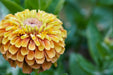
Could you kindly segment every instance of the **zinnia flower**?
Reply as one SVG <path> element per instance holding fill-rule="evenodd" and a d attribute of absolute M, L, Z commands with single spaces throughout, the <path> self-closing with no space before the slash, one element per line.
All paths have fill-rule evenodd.
<path fill-rule="evenodd" d="M 8 14 L 5 18 L 5 19 L 0 22 L 0 51 L 3 55 L 4 58 L 10 63 L 12 67 L 16 67 L 16 64 L 17 66 L 22 68 L 24 73 L 30 73 L 35 69 L 39 69 L 39 71 L 43 71 L 49 69 L 51 66 L 53 62 L 54 64 L 62 53 L 63 55 L 65 48 L 65 41 L 64 41 L 67 35 L 66 29 L 65 31 L 63 28 L 62 23 L 55 15 L 47 13 L 43 11 L 40 11 L 40 9 L 37 13 L 36 10 L 31 10 L 26 9 L 25 11 L 19 12 L 14 15 L 10 14 Z"/>

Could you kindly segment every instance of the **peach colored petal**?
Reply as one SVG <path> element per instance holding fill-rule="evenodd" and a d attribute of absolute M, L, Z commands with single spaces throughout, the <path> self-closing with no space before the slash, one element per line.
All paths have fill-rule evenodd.
<path fill-rule="evenodd" d="M 16 62 L 12 60 L 8 60 L 11 66 L 11 67 L 15 67 L 16 69 Z"/>
<path fill-rule="evenodd" d="M 0 37 L 4 35 L 5 30 L 0 30 Z"/>
<path fill-rule="evenodd" d="M 2 38 L 0 38 L 0 45 L 2 42 Z"/>
<path fill-rule="evenodd" d="M 4 50 L 7 51 L 9 49 L 10 43 L 9 41 L 8 43 L 4 45 Z"/>
<path fill-rule="evenodd" d="M 24 56 L 22 55 L 20 51 L 17 53 L 17 59 L 19 62 L 23 62 L 24 60 Z"/>
<path fill-rule="evenodd" d="M 17 54 L 13 55 L 11 57 L 12 60 L 16 60 L 17 58 Z"/>
<path fill-rule="evenodd" d="M 25 59 L 25 60 L 28 65 L 33 65 L 35 62 L 34 58 L 33 60 L 28 60 L 26 56 Z"/>
<path fill-rule="evenodd" d="M 59 43 L 58 43 L 61 47 L 65 47 L 65 45 L 64 41 L 59 41 Z"/>
<path fill-rule="evenodd" d="M 39 69 L 40 67 L 40 65 L 35 62 L 34 65 L 30 66 L 35 69 Z"/>
<path fill-rule="evenodd" d="M 17 54 L 18 48 L 13 45 L 12 44 L 9 48 L 9 52 L 14 55 L 16 52 Z"/>
<path fill-rule="evenodd" d="M 18 66 L 18 67 L 22 68 L 23 64 L 23 62 L 16 61 L 16 63 Z"/>
<path fill-rule="evenodd" d="M 35 44 L 32 39 L 31 41 L 30 39 L 29 47 L 28 45 L 29 50 L 35 50 Z"/>
<path fill-rule="evenodd" d="M 52 64 L 49 62 L 44 62 L 42 65 L 42 67 L 44 71 L 50 68 Z"/>
<path fill-rule="evenodd" d="M 43 64 L 45 60 L 45 57 L 41 59 L 35 59 L 37 64 Z"/>
<path fill-rule="evenodd" d="M 50 42 L 48 40 L 44 40 L 45 48 L 46 50 L 50 50 Z"/>
<path fill-rule="evenodd" d="M 7 53 L 6 52 L 4 49 L 4 48 L 3 44 L 0 48 L 0 52 L 3 54 Z"/>
<path fill-rule="evenodd" d="M 49 49 L 51 50 L 46 50 L 46 52 L 49 58 L 53 58 L 55 55 L 55 49 Z"/>
<path fill-rule="evenodd" d="M 30 39 L 28 38 L 26 38 L 22 40 L 22 47 L 27 47 L 28 44 Z"/>
<path fill-rule="evenodd" d="M 46 58 L 46 59 L 49 63 L 52 59 L 47 56 L 49 55 L 45 54 Z"/>
<path fill-rule="evenodd" d="M 31 34 L 32 40 L 35 42 L 36 46 L 39 46 L 40 44 L 38 39 L 35 35 Z"/>
<path fill-rule="evenodd" d="M 64 46 L 61 51 L 60 50 L 59 54 L 63 54 L 65 50 Z"/>
<path fill-rule="evenodd" d="M 6 32 L 4 33 L 4 37 L 7 37 L 11 35 L 12 34 L 11 31 Z"/>
<path fill-rule="evenodd" d="M 62 49 L 62 47 L 57 44 L 53 43 L 55 44 L 55 49 L 57 53 L 61 53 L 60 52 Z"/>
<path fill-rule="evenodd" d="M 37 48 L 35 51 L 35 58 L 38 59 L 42 59 L 44 56 L 44 52 L 43 51 L 39 51 Z"/>
<path fill-rule="evenodd" d="M 64 38 L 68 37 L 67 36 L 67 31 L 63 29 L 61 31 L 63 32 L 61 33 Z"/>
<path fill-rule="evenodd" d="M 14 45 L 16 40 L 18 39 L 18 37 L 16 37 L 14 38 L 9 42 L 13 45 Z"/>
<path fill-rule="evenodd" d="M 2 43 L 3 44 L 5 44 L 9 41 L 7 37 L 5 38 L 3 38 Z"/>
<path fill-rule="evenodd" d="M 8 39 L 11 40 L 15 38 L 16 37 L 18 36 L 14 34 L 12 34 L 8 36 Z"/>
<path fill-rule="evenodd" d="M 46 34 L 46 39 L 50 41 L 51 41 L 51 38 L 47 35 Z"/>
<path fill-rule="evenodd" d="M 7 56 L 5 55 L 7 54 L 3 54 L 3 58 L 4 56 L 5 60 L 8 60 Z"/>
<path fill-rule="evenodd" d="M 53 41 L 58 42 L 59 42 L 59 38 L 57 36 L 53 35 L 49 35 Z"/>
<path fill-rule="evenodd" d="M 29 60 L 33 60 L 34 58 L 34 51 L 30 51 L 29 49 L 29 52 L 27 56 L 28 61 Z"/>
<path fill-rule="evenodd" d="M 40 45 L 38 47 L 39 50 L 42 51 L 44 50 L 44 42 L 39 39 Z"/>
<path fill-rule="evenodd" d="M 19 48 L 20 48 L 22 44 L 22 41 L 19 37 L 15 42 L 15 46 Z"/>
<path fill-rule="evenodd" d="M 11 58 L 12 54 L 8 51 L 6 53 L 7 58 Z"/>
<path fill-rule="evenodd" d="M 23 55 L 27 55 L 29 52 L 30 51 L 26 49 L 28 48 L 22 47 L 21 50 L 21 54 Z"/>
<path fill-rule="evenodd" d="M 56 56 L 52 58 L 51 62 L 54 63 L 57 61 L 58 57 L 57 54 Z"/>
<path fill-rule="evenodd" d="M 38 39 L 37 37 L 34 41 L 36 45 L 37 46 L 41 45 L 40 44 Z"/>
<path fill-rule="evenodd" d="M 50 41 L 50 47 L 53 48 L 54 48 L 54 44 L 53 41 Z"/>
<path fill-rule="evenodd" d="M 28 65 L 28 64 L 24 62 L 23 65 L 22 69 L 23 67 L 23 73 L 27 73 L 28 74 L 32 72 L 32 68 L 29 66 Z"/>

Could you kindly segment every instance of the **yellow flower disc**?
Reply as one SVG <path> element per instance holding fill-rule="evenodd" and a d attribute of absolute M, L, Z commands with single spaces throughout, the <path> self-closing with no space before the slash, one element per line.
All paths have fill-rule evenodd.
<path fill-rule="evenodd" d="M 55 15 L 47 13 L 43 11 L 40 11 L 40 9 L 37 13 L 36 10 L 31 10 L 26 9 L 25 11 L 19 12 L 14 15 L 10 14 L 8 14 L 5 18 L 5 19 L 0 22 L 0 51 L 3 55 L 6 60 L 10 63 L 12 67 L 16 67 L 16 64 L 17 66 L 22 68 L 24 73 L 30 73 L 35 69 L 39 69 L 39 71 L 43 71 L 49 69 L 51 66 L 53 62 L 54 64 L 62 53 L 63 55 L 65 48 L 65 41 L 64 41 L 67 35 L 66 29 L 65 31 L 63 28 L 62 23 Z"/>

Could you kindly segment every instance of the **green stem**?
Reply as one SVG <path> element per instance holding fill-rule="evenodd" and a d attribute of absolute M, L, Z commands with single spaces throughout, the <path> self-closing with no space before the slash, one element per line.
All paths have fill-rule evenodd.
<path fill-rule="evenodd" d="M 112 25 L 111 23 L 112 34 L 111 35 L 113 39 L 113 10 L 112 12 Z"/>

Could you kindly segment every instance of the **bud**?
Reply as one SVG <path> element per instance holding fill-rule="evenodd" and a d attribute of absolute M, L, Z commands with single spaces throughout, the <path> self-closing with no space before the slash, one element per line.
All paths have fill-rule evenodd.
<path fill-rule="evenodd" d="M 104 41 L 110 49 L 113 49 L 113 38 L 111 37 L 106 37 L 104 40 Z"/>

